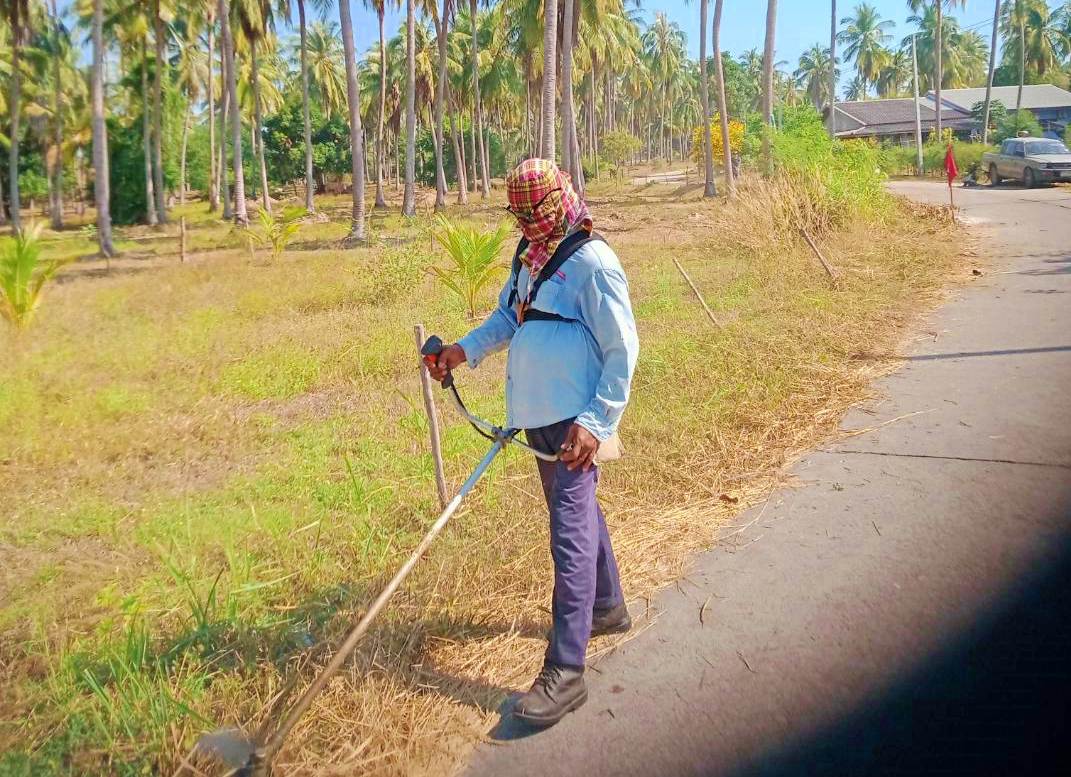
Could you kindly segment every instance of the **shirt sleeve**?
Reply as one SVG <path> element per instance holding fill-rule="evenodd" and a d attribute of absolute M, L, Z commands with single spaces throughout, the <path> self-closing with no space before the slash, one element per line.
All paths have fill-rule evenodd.
<path fill-rule="evenodd" d="M 585 285 L 580 297 L 580 309 L 584 322 L 592 333 L 602 356 L 602 371 L 597 383 L 594 397 L 585 410 L 577 417 L 576 422 L 592 433 L 599 441 L 604 441 L 615 432 L 629 397 L 630 386 L 639 352 L 639 344 L 635 322 L 629 298 L 627 281 L 622 271 L 614 269 L 598 269 L 593 274 L 591 282 Z"/>
<path fill-rule="evenodd" d="M 511 340 L 517 328 L 516 316 L 509 304 L 509 297 L 513 287 L 511 274 L 500 293 L 497 307 L 490 317 L 458 341 L 464 351 L 470 368 L 476 368 L 484 358 L 506 347 Z"/>

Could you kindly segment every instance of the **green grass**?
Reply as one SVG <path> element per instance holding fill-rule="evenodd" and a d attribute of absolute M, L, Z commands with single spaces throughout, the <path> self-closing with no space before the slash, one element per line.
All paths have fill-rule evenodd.
<path fill-rule="evenodd" d="M 0 592 L 0 775 L 169 773 L 198 732 L 223 720 L 251 720 L 294 661 L 340 630 L 419 538 L 438 509 L 417 372 L 413 324 L 455 339 L 471 325 L 457 300 L 445 294 L 426 270 L 435 261 L 427 215 L 372 214 L 369 245 L 343 248 L 349 198 L 324 198 L 331 222 L 305 224 L 278 262 L 250 258 L 229 227 L 206 215 L 202 203 L 186 205 L 191 251 L 227 247 L 179 265 L 173 224 L 156 231 L 133 227 L 119 236 L 150 267 L 75 280 L 48 290 L 28 339 L 3 341 L 10 355 L 0 367 L 0 488 L 9 509 L 0 529 L 0 562 L 20 570 Z M 858 232 L 841 232 L 826 249 L 847 277 L 835 291 L 802 245 L 775 245 L 754 254 L 724 240 L 719 225 L 693 226 L 688 217 L 699 209 L 715 220 L 725 207 L 669 197 L 672 187 L 592 188 L 633 230 L 610 236 L 628 271 L 643 347 L 624 431 L 631 464 L 605 473 L 608 514 L 631 516 L 615 526 L 615 541 L 651 533 L 668 559 L 702 543 L 697 531 L 657 534 L 647 522 L 695 494 L 751 479 L 778 466 L 799 441 L 819 433 L 815 414 L 866 385 L 850 355 L 866 343 L 889 335 L 889 315 L 918 304 L 947 272 L 952 250 L 940 231 L 896 247 L 874 236 L 903 218 L 893 209 Z M 393 706 L 399 716 L 428 708 L 419 668 L 433 648 L 428 634 L 463 643 L 462 630 L 504 607 L 506 613 L 537 612 L 546 595 L 545 524 L 530 462 L 513 452 L 501 457 L 376 630 L 378 674 L 340 700 L 361 729 L 306 738 L 309 743 L 374 734 L 384 751 L 456 721 L 456 703 L 438 698 L 434 725 L 407 727 L 372 704 L 378 682 L 393 677 L 406 691 Z M 450 485 L 457 487 L 487 446 L 443 404 L 443 448 Z M 501 355 L 482 369 L 457 376 L 471 409 L 487 418 L 502 419 Z M 714 329 L 671 263 L 681 260 L 724 326 Z M 627 550 L 621 558 L 631 590 L 659 579 Z M 490 206 L 450 210 L 452 218 L 487 228 L 501 216 Z M 86 240 L 76 232 L 48 236 L 47 252 L 87 252 Z M 382 761 L 385 772 L 416 768 L 396 754 Z M 480 294 L 480 310 L 490 310 L 497 288 Z"/>

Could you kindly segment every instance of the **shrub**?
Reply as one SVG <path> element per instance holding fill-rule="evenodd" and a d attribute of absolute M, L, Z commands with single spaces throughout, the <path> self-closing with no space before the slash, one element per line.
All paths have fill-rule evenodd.
<path fill-rule="evenodd" d="M 611 164 L 615 166 L 619 166 L 625 163 L 640 151 L 642 145 L 640 139 L 628 132 L 618 130 L 604 134 L 600 140 L 601 156 Z"/>
<path fill-rule="evenodd" d="M 810 105 L 802 108 L 786 109 L 781 128 L 771 130 L 771 147 L 776 170 L 805 188 L 815 200 L 812 207 L 807 208 L 807 223 L 796 224 L 819 231 L 843 224 L 857 215 L 874 215 L 885 208 L 889 201 L 883 186 L 886 176 L 881 163 L 881 150 L 874 142 L 859 140 L 841 141 L 830 138 L 819 114 Z"/>
<path fill-rule="evenodd" d="M 1025 132 L 1031 136 L 1041 136 L 1043 131 L 1033 113 L 1027 110 L 1008 113 L 1003 121 L 998 124 L 994 139 L 997 144 L 1008 138 L 1017 136 L 1019 132 Z"/>
<path fill-rule="evenodd" d="M 43 287 L 68 260 L 54 259 L 47 263 L 40 260 L 40 248 L 39 237 L 42 225 L 38 224 L 7 240 L 0 249 L 0 315 L 18 329 L 23 329 L 29 325 L 40 302 Z"/>
<path fill-rule="evenodd" d="M 454 266 L 447 268 L 432 266 L 429 270 L 449 289 L 460 297 L 466 305 L 471 318 L 476 318 L 476 303 L 479 293 L 506 268 L 497 260 L 510 228 L 505 223 L 492 233 L 482 232 L 473 226 L 453 223 L 440 213 L 432 231 L 433 237 L 445 250 Z"/>
<path fill-rule="evenodd" d="M 729 137 L 730 149 L 734 155 L 739 155 L 743 148 L 745 132 L 745 124 L 735 119 L 729 121 Z M 712 155 L 716 162 L 723 158 L 723 138 L 722 138 L 720 117 L 716 114 L 710 123 Z M 693 127 L 692 136 L 692 152 L 691 157 L 698 167 L 704 164 L 703 154 L 703 126 Z"/>

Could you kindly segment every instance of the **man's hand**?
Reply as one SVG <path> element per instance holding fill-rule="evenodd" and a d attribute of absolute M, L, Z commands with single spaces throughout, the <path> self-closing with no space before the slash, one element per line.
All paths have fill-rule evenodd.
<path fill-rule="evenodd" d="M 594 457 L 599 447 L 599 440 L 588 430 L 575 422 L 570 428 L 565 440 L 561 446 L 561 459 L 570 471 L 580 467 L 586 473 L 593 464 Z"/>
<path fill-rule="evenodd" d="M 461 346 L 455 343 L 447 346 L 440 352 L 435 363 L 427 367 L 431 377 L 437 381 L 442 382 L 450 371 L 467 360 L 466 354 Z"/>

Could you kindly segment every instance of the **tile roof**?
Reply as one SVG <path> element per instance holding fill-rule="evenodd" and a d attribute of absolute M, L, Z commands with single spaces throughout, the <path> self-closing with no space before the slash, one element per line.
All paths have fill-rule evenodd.
<path fill-rule="evenodd" d="M 914 99 L 910 98 L 897 98 L 839 102 L 836 105 L 836 130 L 839 135 L 863 135 L 896 134 L 913 131 L 915 119 Z M 962 123 L 970 121 L 969 113 L 947 105 L 942 111 L 943 123 L 957 129 L 966 126 Z M 920 118 L 925 132 L 935 123 L 935 113 L 932 102 L 920 98 Z"/>

